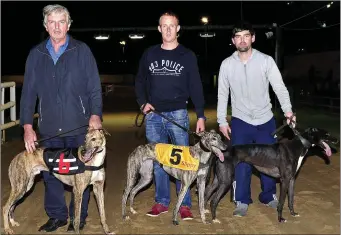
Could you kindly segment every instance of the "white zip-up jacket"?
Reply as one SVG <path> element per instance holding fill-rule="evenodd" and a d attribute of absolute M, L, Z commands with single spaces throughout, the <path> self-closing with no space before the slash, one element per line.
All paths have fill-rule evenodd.
<path fill-rule="evenodd" d="M 269 83 L 270 83 L 280 103 L 282 111 L 285 113 L 293 111 L 288 91 L 284 83 L 280 72 L 273 58 L 255 49 L 252 49 L 252 54 L 248 61 L 244 64 L 240 59 L 237 51 L 223 61 L 220 68 L 218 80 L 218 93 L 217 116 L 217 121 L 220 126 L 228 125 L 226 118 L 227 114 L 227 107 L 230 93 L 231 95 L 232 116 L 240 119 L 252 125 L 260 125 L 266 123 L 273 117 L 272 106 L 270 101 L 269 88 Z"/>

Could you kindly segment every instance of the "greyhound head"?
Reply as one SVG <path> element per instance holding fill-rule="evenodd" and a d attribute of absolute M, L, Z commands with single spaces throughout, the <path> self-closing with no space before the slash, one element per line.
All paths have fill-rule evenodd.
<path fill-rule="evenodd" d="M 318 128 L 310 128 L 312 127 L 308 128 L 301 134 L 313 145 L 311 146 L 318 146 L 323 149 L 326 156 L 330 157 L 332 153 L 331 149 L 329 145 L 332 144 L 336 144 L 338 143 L 338 139 L 330 135 L 330 133 L 325 130 Z"/>
<path fill-rule="evenodd" d="M 106 144 L 106 140 L 105 135 L 109 133 L 102 129 L 99 129 L 89 128 L 85 138 L 85 144 L 82 150 L 81 155 L 82 158 L 84 162 L 87 162 L 91 160 L 95 155 L 95 154 L 100 152 L 104 149 Z"/>
<path fill-rule="evenodd" d="M 212 130 L 208 132 L 207 131 L 201 132 L 197 134 L 200 138 L 200 141 L 202 145 L 210 151 L 214 153 L 220 160 L 222 163 L 224 160 L 224 156 L 222 152 L 223 150 L 224 152 L 227 148 L 227 145 L 223 142 L 221 137 L 219 133 L 218 133 L 214 130 Z"/>

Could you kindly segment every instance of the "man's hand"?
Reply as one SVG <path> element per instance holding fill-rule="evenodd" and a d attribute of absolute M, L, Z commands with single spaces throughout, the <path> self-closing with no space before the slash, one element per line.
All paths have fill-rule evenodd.
<path fill-rule="evenodd" d="M 89 128 L 92 129 L 101 129 L 102 127 L 102 123 L 100 117 L 97 115 L 91 115 L 89 122 Z"/>
<path fill-rule="evenodd" d="M 25 147 L 28 153 L 31 153 L 36 150 L 35 143 L 36 140 L 37 142 L 37 139 L 35 131 L 33 129 L 31 124 L 26 124 L 22 127 L 24 127 L 24 137 Z"/>
<path fill-rule="evenodd" d="M 205 131 L 205 122 L 204 118 L 199 118 L 197 121 L 196 129 L 196 133 L 198 133 L 204 131 Z"/>
<path fill-rule="evenodd" d="M 220 126 L 219 129 L 222 134 L 229 140 L 230 140 L 229 132 L 230 133 L 231 133 L 231 129 L 229 125 L 224 125 L 226 126 Z"/>
<path fill-rule="evenodd" d="M 285 117 L 287 118 L 287 122 L 288 126 L 290 123 L 290 117 L 292 117 L 293 116 L 293 118 L 291 120 L 295 122 L 293 123 L 292 124 L 293 128 L 295 128 L 296 124 L 296 118 L 297 117 L 292 115 L 295 115 L 291 112 L 287 112 L 286 114 L 285 112 Z"/>
<path fill-rule="evenodd" d="M 142 111 L 145 115 L 146 114 L 151 110 L 155 110 L 155 109 L 151 104 L 147 103 L 144 107 Z M 141 110 L 143 106 L 142 104 L 141 108 Z"/>

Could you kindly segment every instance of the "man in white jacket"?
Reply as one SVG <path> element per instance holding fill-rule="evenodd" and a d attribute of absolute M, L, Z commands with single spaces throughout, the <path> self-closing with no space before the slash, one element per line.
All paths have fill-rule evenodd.
<path fill-rule="evenodd" d="M 276 126 L 269 94 L 269 83 L 270 83 L 281 105 L 281 108 L 287 118 L 293 115 L 289 94 L 276 63 L 271 56 L 262 53 L 251 46 L 255 39 L 255 33 L 251 25 L 245 22 L 242 22 L 234 26 L 232 33 L 232 41 L 237 50 L 229 57 L 224 60 L 221 65 L 218 80 L 218 92 L 217 119 L 220 130 L 225 137 L 230 139 L 230 133 L 232 145 L 256 143 L 263 144 L 271 144 L 277 141 L 271 134 L 276 128 Z M 236 166 L 235 173 L 235 181 L 233 185 L 235 192 L 234 200 L 236 203 L 236 208 L 233 213 L 234 216 L 246 216 L 248 205 L 252 203 L 250 186 L 251 182 L 252 166 L 246 163 L 241 163 Z M 259 196 L 260 202 L 273 208 L 277 208 L 278 202 L 276 195 L 276 179 L 261 173 L 261 185 L 262 191 Z M 229 94 L 231 94 L 232 117 L 231 121 L 232 131 L 226 119 Z"/>

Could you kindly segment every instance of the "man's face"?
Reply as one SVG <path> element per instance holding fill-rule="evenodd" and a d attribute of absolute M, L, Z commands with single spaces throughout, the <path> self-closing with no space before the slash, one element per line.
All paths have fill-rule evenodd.
<path fill-rule="evenodd" d="M 239 32 L 235 34 L 234 38 L 232 38 L 232 41 L 233 43 L 236 47 L 238 51 L 242 52 L 246 52 L 251 48 L 251 44 L 255 41 L 255 35 L 252 36 L 248 29 L 243 31 Z"/>
<path fill-rule="evenodd" d="M 162 38 L 164 42 L 172 42 L 176 40 L 177 40 L 177 33 L 180 29 L 180 27 L 177 20 L 174 16 L 162 16 L 160 21 L 160 25 L 158 27 L 159 32 L 162 34 Z"/>
<path fill-rule="evenodd" d="M 52 39 L 56 41 L 60 41 L 66 38 L 66 35 L 69 29 L 67 18 L 65 13 L 57 13 L 53 12 L 47 17 L 46 30 L 49 34 Z"/>

